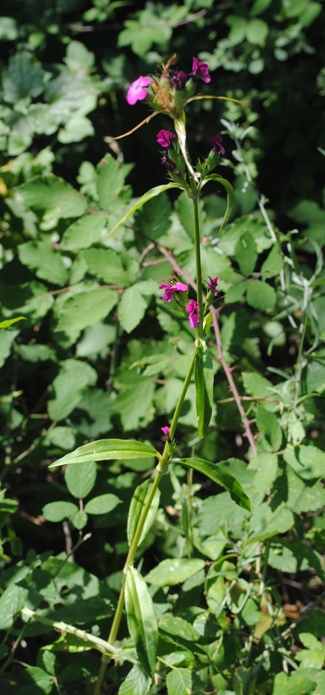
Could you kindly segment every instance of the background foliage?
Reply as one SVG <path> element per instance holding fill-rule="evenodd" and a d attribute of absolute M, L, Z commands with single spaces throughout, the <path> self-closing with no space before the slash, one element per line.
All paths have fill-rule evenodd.
<path fill-rule="evenodd" d="M 254 435 L 256 452 L 249 445 L 222 366 L 220 348 L 211 341 L 215 375 L 215 413 L 205 441 L 197 441 L 194 389 L 186 401 L 177 436 L 179 457 L 194 455 L 219 462 L 238 479 L 251 501 L 252 513 L 238 508 L 225 491 L 177 466 L 164 478 L 160 501 L 138 558 L 153 600 L 159 627 L 159 677 L 150 692 L 251 694 L 294 695 L 324 692 L 322 600 L 324 530 L 322 478 L 324 474 L 325 305 L 322 251 L 324 244 L 324 160 L 325 26 L 323 4 L 307 0 L 236 2 L 133 3 L 103 0 L 29 0 L 14 3 L 2 0 L 0 23 L 1 96 L 0 117 L 0 284 L 1 322 L 24 317 L 0 331 L 0 409 L 3 459 L 0 510 L 2 567 L 0 609 L 2 687 L 7 694 L 91 692 L 101 657 L 73 635 L 58 635 L 50 627 L 20 615 L 24 606 L 48 619 L 66 621 L 105 639 L 116 600 L 126 549 L 127 512 L 135 487 L 146 484 L 148 459 L 84 464 L 50 472 L 47 464 L 87 441 L 103 437 L 135 437 L 162 447 L 161 427 L 171 417 L 185 373 L 193 338 L 187 322 L 159 299 L 158 285 L 172 275 L 169 253 L 183 273 L 194 274 L 193 232 L 188 199 L 164 194 L 148 203 L 111 236 L 109 232 L 134 198 L 165 179 L 155 138 L 158 129 L 171 126 L 167 118 L 156 119 L 119 144 L 111 138 L 134 127 L 147 113 L 143 104 L 130 109 L 125 100 L 125 89 L 140 74 L 152 73 L 176 51 L 180 68 L 189 69 L 193 54 L 209 63 L 214 93 L 241 99 L 244 103 L 198 101 L 188 109 L 188 134 L 194 157 L 209 152 L 209 135 L 222 129 L 226 150 L 221 172 L 235 184 L 237 206 L 230 224 L 219 239 L 218 230 L 225 206 L 222 190 L 208 188 L 200 210 L 204 232 L 202 253 L 204 277 L 219 275 L 223 301 L 220 319 L 222 353 L 232 372 Z M 126 624 L 121 633 L 127 653 L 119 668 L 110 670 L 108 691 L 141 695 L 149 687 L 134 660 Z"/>

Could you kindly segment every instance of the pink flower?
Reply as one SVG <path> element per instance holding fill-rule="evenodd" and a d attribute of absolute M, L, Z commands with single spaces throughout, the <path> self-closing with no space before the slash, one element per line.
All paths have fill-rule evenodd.
<path fill-rule="evenodd" d="M 199 306 L 196 300 L 191 299 L 193 300 L 190 300 L 185 310 L 189 315 L 189 323 L 191 328 L 195 328 L 198 326 L 199 322 Z"/>
<path fill-rule="evenodd" d="M 141 76 L 131 84 L 128 90 L 126 97 L 127 102 L 131 105 L 133 105 L 138 101 L 145 99 L 147 95 L 147 91 L 146 89 L 149 85 L 152 80 L 148 77 Z"/>
<path fill-rule="evenodd" d="M 209 283 L 207 284 L 209 291 L 213 293 L 215 297 L 217 297 L 219 293 L 216 289 L 216 287 L 218 283 L 218 276 L 214 277 L 216 278 L 210 278 L 212 277 L 208 276 L 209 280 Z"/>
<path fill-rule="evenodd" d="M 211 81 L 211 77 L 210 77 L 208 64 L 202 61 L 195 57 L 193 57 L 192 62 L 192 71 L 191 75 L 196 78 L 201 80 L 205 83 L 209 83 Z"/>
<path fill-rule="evenodd" d="M 185 72 L 180 70 L 175 70 L 172 75 L 171 80 L 170 80 L 172 85 L 175 89 L 176 90 L 182 90 L 184 87 L 187 76 Z"/>
<path fill-rule="evenodd" d="M 157 135 L 157 140 L 158 144 L 162 146 L 164 149 L 168 149 L 170 147 L 172 140 L 177 137 L 176 136 L 175 134 L 169 131 L 165 130 L 160 130 L 158 134 Z"/>
<path fill-rule="evenodd" d="M 165 427 L 161 427 L 161 431 L 167 436 L 165 437 L 169 437 L 170 429 L 170 427 L 168 426 L 163 426 Z"/>
<path fill-rule="evenodd" d="M 222 144 L 223 139 L 221 135 L 220 134 L 216 134 L 211 136 L 210 140 L 214 150 L 214 152 L 217 148 L 221 154 L 224 155 L 225 153 L 225 149 L 223 145 Z"/>
<path fill-rule="evenodd" d="M 189 288 L 188 287 L 187 285 L 181 282 L 176 282 L 176 283 L 172 285 L 165 283 L 159 286 L 160 289 L 164 289 L 164 292 L 162 296 L 162 299 L 167 302 L 171 302 L 174 299 L 175 293 L 180 292 L 187 292 Z"/>

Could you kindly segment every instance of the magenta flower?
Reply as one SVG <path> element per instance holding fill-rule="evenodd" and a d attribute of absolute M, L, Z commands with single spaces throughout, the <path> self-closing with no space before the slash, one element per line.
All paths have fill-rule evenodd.
<path fill-rule="evenodd" d="M 187 79 L 187 76 L 185 72 L 181 70 L 175 70 L 173 73 L 170 81 L 175 90 L 181 90 L 184 88 L 186 79 Z"/>
<path fill-rule="evenodd" d="M 162 146 L 164 149 L 168 149 L 170 146 L 172 142 L 172 140 L 176 138 L 175 134 L 169 131 L 165 130 L 160 130 L 158 134 L 157 135 L 157 140 L 158 144 Z"/>
<path fill-rule="evenodd" d="M 211 77 L 210 77 L 208 64 L 202 61 L 195 57 L 193 57 L 192 62 L 192 71 L 191 75 L 196 78 L 201 80 L 205 83 L 209 83 L 211 81 Z"/>
<path fill-rule="evenodd" d="M 221 135 L 220 134 L 216 134 L 211 136 L 210 140 L 214 150 L 214 152 L 217 148 L 221 154 L 224 155 L 225 153 L 225 149 L 223 145 L 222 146 L 223 139 Z"/>
<path fill-rule="evenodd" d="M 219 293 L 216 289 L 216 287 L 218 283 L 218 276 L 214 277 L 216 278 L 210 278 L 212 277 L 208 276 L 209 280 L 209 283 L 207 284 L 209 291 L 213 293 L 215 297 L 217 297 Z"/>
<path fill-rule="evenodd" d="M 128 90 L 126 97 L 127 102 L 131 105 L 133 105 L 138 101 L 145 99 L 147 96 L 147 88 L 152 80 L 148 77 L 141 76 L 131 84 Z"/>
<path fill-rule="evenodd" d="M 158 287 L 165 290 L 162 296 L 162 299 L 167 302 L 171 302 L 174 298 L 174 297 L 177 292 L 187 292 L 189 288 L 188 287 L 187 285 L 181 282 L 177 282 L 172 285 L 164 283 Z"/>
<path fill-rule="evenodd" d="M 190 300 L 185 310 L 189 315 L 189 323 L 191 328 L 195 328 L 198 326 L 199 322 L 199 306 L 196 300 L 191 299 L 193 300 Z"/>
<path fill-rule="evenodd" d="M 161 431 L 167 436 L 165 437 L 169 437 L 170 429 L 170 427 L 168 426 L 163 426 L 165 427 L 161 427 Z"/>

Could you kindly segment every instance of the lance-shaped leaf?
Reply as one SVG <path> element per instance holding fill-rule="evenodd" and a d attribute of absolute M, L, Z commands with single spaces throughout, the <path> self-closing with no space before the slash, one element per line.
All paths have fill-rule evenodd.
<path fill-rule="evenodd" d="M 205 475 L 219 485 L 226 489 L 230 493 L 231 497 L 238 505 L 247 510 L 250 511 L 250 501 L 239 482 L 230 474 L 218 465 L 200 458 L 186 458 L 184 459 L 174 459 L 172 460 L 193 469 Z"/>
<path fill-rule="evenodd" d="M 205 436 L 208 427 L 211 419 L 213 400 L 213 386 L 214 380 L 212 360 L 208 349 L 205 343 L 202 340 L 196 353 L 195 364 L 196 405 L 196 409 L 198 422 L 198 433 L 201 439 Z"/>
<path fill-rule="evenodd" d="M 144 194 L 127 212 L 115 225 L 109 232 L 108 236 L 111 236 L 115 230 L 129 218 L 136 210 L 140 208 L 146 203 L 153 198 L 159 195 L 165 191 L 174 188 L 184 189 L 179 184 L 173 183 L 169 183 L 163 185 L 157 186 L 151 189 Z"/>
<path fill-rule="evenodd" d="M 94 461 L 130 459 L 157 457 L 159 458 L 158 452 L 152 447 L 144 443 L 133 440 L 109 439 L 104 439 L 83 445 L 72 452 L 62 457 L 50 465 L 51 468 L 66 465 L 79 463 L 90 460 Z"/>
<path fill-rule="evenodd" d="M 126 611 L 128 627 L 130 634 L 135 646 L 140 663 L 143 668 L 149 676 L 153 676 L 155 671 L 157 654 L 158 636 L 158 630 L 157 619 L 155 614 L 152 600 L 146 583 L 137 570 L 133 567 L 129 567 L 126 575 L 125 596 Z"/>
<path fill-rule="evenodd" d="M 234 190 L 230 182 L 217 174 L 211 174 L 204 178 L 203 185 L 204 185 L 209 181 L 214 181 L 220 184 L 225 188 L 227 195 L 227 204 L 226 209 L 220 228 L 219 232 L 222 232 L 231 214 L 235 201 L 235 197 Z"/>
<path fill-rule="evenodd" d="M 25 319 L 25 317 L 21 316 L 11 319 L 8 319 L 0 322 L 0 329 L 4 329 L 7 328 L 16 322 Z"/>
<path fill-rule="evenodd" d="M 152 487 L 152 483 L 150 480 L 146 480 L 136 488 L 132 498 L 129 510 L 127 526 L 127 534 L 129 545 L 131 544 L 138 526 L 141 514 L 149 494 Z M 160 495 L 159 489 L 157 489 L 150 507 L 138 544 L 140 544 L 147 534 L 152 524 L 159 505 Z"/>

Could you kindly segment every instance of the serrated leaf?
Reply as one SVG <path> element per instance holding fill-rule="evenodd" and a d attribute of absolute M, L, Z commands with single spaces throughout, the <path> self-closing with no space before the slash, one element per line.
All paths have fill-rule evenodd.
<path fill-rule="evenodd" d="M 235 252 L 235 256 L 240 268 L 241 272 L 246 276 L 250 276 L 254 270 L 256 264 L 257 256 L 257 251 L 255 241 L 253 236 L 247 229 L 241 236 L 236 245 Z"/>
<path fill-rule="evenodd" d="M 276 535 L 284 533 L 292 527 L 294 523 L 294 518 L 292 513 L 283 502 L 279 504 L 274 511 L 270 507 L 269 503 L 263 503 L 252 514 L 250 521 L 250 527 L 251 531 L 250 536 L 250 541 L 254 542 L 259 541 L 263 541 Z"/>
<path fill-rule="evenodd" d="M 206 345 L 201 343 L 197 350 L 195 358 L 195 376 L 196 398 L 196 408 L 198 424 L 198 432 L 200 439 L 204 438 L 205 435 L 211 420 L 213 403 L 213 391 L 214 381 L 213 366 L 210 354 Z"/>
<path fill-rule="evenodd" d="M 43 508 L 42 513 L 45 518 L 49 521 L 56 523 L 70 518 L 74 514 L 78 511 L 77 505 L 71 502 L 67 501 L 57 501 L 46 504 Z"/>
<path fill-rule="evenodd" d="M 0 630 L 7 630 L 11 628 L 15 617 L 25 605 L 28 594 L 28 590 L 22 587 L 12 583 L 4 590 L 0 598 Z"/>
<path fill-rule="evenodd" d="M 12 344 L 16 337 L 19 333 L 19 331 L 14 330 L 10 331 L 4 331 L 0 333 L 0 368 L 1 368 L 10 354 Z"/>
<path fill-rule="evenodd" d="M 69 359 L 61 363 L 61 369 L 59 374 L 54 380 L 52 385 L 56 396 L 48 401 L 48 412 L 51 419 L 57 421 L 64 419 L 71 413 L 81 400 L 87 387 L 95 385 L 97 378 L 97 372 L 88 364 L 73 359 Z"/>
<path fill-rule="evenodd" d="M 147 480 L 137 487 L 133 495 L 129 509 L 127 525 L 127 535 L 129 547 L 131 544 L 138 526 L 141 514 L 152 487 L 152 481 Z M 152 525 L 159 506 L 160 496 L 160 491 L 157 489 L 151 504 L 138 544 L 138 547 L 146 536 Z"/>
<path fill-rule="evenodd" d="M 100 241 L 107 225 L 107 215 L 100 212 L 95 212 L 91 214 L 84 215 L 69 226 L 64 233 L 62 240 L 62 248 L 65 250 L 71 250 L 76 251 L 87 248 Z"/>
<path fill-rule="evenodd" d="M 106 514 L 113 510 L 117 505 L 121 503 L 121 500 L 114 494 L 107 493 L 95 497 L 90 500 L 85 506 L 84 510 L 87 514 L 91 514 L 96 515 Z M 69 467 L 69 469 L 73 469 L 73 467 Z"/>
<path fill-rule="evenodd" d="M 247 300 L 248 304 L 254 308 L 262 310 L 273 310 L 275 306 L 276 300 L 276 294 L 274 288 L 266 283 L 256 279 L 251 279 L 247 281 Z"/>
<path fill-rule="evenodd" d="M 144 671 L 140 664 L 141 663 L 135 663 L 128 674 L 119 689 L 118 695 L 148 695 L 152 681 L 151 677 Z"/>
<path fill-rule="evenodd" d="M 124 291 L 118 307 L 118 318 L 121 325 L 124 330 L 129 333 L 136 327 L 138 326 L 144 315 L 151 297 L 145 298 L 140 288 L 135 284 L 128 288 Z"/>
<path fill-rule="evenodd" d="M 97 189 L 100 205 L 103 210 L 107 212 L 116 205 L 116 200 L 124 185 L 125 179 L 132 167 L 132 165 L 127 165 L 119 163 L 111 154 L 106 154 L 104 158 L 99 163 L 97 167 Z"/>
<path fill-rule="evenodd" d="M 98 249 L 94 248 L 86 251 L 81 255 L 85 259 L 91 273 L 104 282 L 110 284 L 128 285 L 129 281 L 128 265 L 133 271 L 132 275 L 136 275 L 139 266 L 135 260 L 129 257 L 124 257 L 123 254 L 115 252 L 113 249 Z"/>
<path fill-rule="evenodd" d="M 52 244 L 47 241 L 30 241 L 18 246 L 18 253 L 21 263 L 34 271 L 38 277 L 51 283 L 61 286 L 66 283 L 68 274 L 66 268 L 63 263 L 59 252 L 54 250 Z"/>
<path fill-rule="evenodd" d="M 9 59 L 9 66 L 3 77 L 4 98 L 6 102 L 14 104 L 20 100 L 28 97 L 31 99 L 40 95 L 44 89 L 42 64 L 37 61 L 31 52 L 22 50 L 17 52 Z"/>
<path fill-rule="evenodd" d="M 129 567 L 127 571 L 125 589 L 125 599 L 128 628 L 136 649 L 138 657 L 143 668 L 148 675 L 153 676 L 155 671 L 157 654 L 158 640 L 158 628 L 157 621 L 152 600 L 146 583 L 137 570 L 133 567 Z"/>
<path fill-rule="evenodd" d="M 185 581 L 202 569 L 204 568 L 205 564 L 204 560 L 198 559 L 187 559 L 181 558 L 179 559 L 169 559 L 161 561 L 146 577 L 146 581 L 160 587 L 167 586 L 173 586 Z"/>
<path fill-rule="evenodd" d="M 197 458 L 187 458 L 183 459 L 176 459 L 180 464 L 192 468 L 205 475 L 226 489 L 230 494 L 232 498 L 238 505 L 247 510 L 250 511 L 250 501 L 239 482 L 230 474 L 225 469 L 220 467 L 220 465 L 212 463 L 203 459 Z"/>
<path fill-rule="evenodd" d="M 151 446 L 135 440 L 107 439 L 103 439 L 82 446 L 78 448 L 73 452 L 66 455 L 49 466 L 52 468 L 58 466 L 80 463 L 89 460 L 96 461 L 146 458 L 159 457 L 158 452 Z"/>
<path fill-rule="evenodd" d="M 281 254 L 281 250 L 279 244 L 275 243 L 267 257 L 263 263 L 261 267 L 261 273 L 263 278 L 268 278 L 277 276 L 283 268 L 284 262 L 283 254 Z"/>
<path fill-rule="evenodd" d="M 16 189 L 22 196 L 27 207 L 34 208 L 38 210 L 54 213 L 57 218 L 80 217 L 86 210 L 86 200 L 68 183 L 63 179 L 52 174 L 45 176 L 38 176 L 32 179 L 28 182 L 20 186 Z"/>
<path fill-rule="evenodd" d="M 78 499 L 83 499 L 89 494 L 95 485 L 97 473 L 96 463 L 93 460 L 81 462 L 78 466 L 69 466 L 65 472 L 65 481 L 68 489 L 71 494 Z"/>
<path fill-rule="evenodd" d="M 186 668 L 175 668 L 168 673 L 166 679 L 166 683 L 168 695 L 189 695 L 193 692 L 192 688 L 193 684 L 193 673 L 190 669 Z"/>
<path fill-rule="evenodd" d="M 108 315 L 117 302 L 118 294 L 110 289 L 104 287 L 77 293 L 67 299 L 62 306 L 59 313 L 58 329 L 64 331 L 74 343 L 79 336 L 82 330 L 97 323 Z"/>
<path fill-rule="evenodd" d="M 119 393 L 112 405 L 113 412 L 119 415 L 125 431 L 137 430 L 140 425 L 144 426 L 152 420 L 153 408 L 153 402 L 155 394 L 155 385 L 153 380 L 141 376 L 133 382 L 129 379 L 130 385 Z"/>
<path fill-rule="evenodd" d="M 53 689 L 53 677 L 42 669 L 33 665 L 28 668 L 28 680 L 33 682 L 31 684 L 19 687 L 19 695 L 35 695 L 35 693 L 42 693 L 45 695 L 50 695 Z"/>

